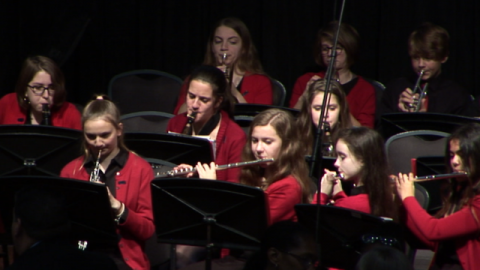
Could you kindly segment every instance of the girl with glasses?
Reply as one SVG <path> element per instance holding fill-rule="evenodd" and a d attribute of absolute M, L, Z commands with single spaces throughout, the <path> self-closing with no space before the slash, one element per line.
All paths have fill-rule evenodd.
<path fill-rule="evenodd" d="M 0 101 L 0 124 L 25 124 L 38 125 L 42 124 L 75 129 L 81 129 L 81 117 L 80 113 L 73 104 L 65 101 L 66 97 L 65 84 L 63 73 L 53 60 L 43 56 L 34 56 L 26 59 L 23 65 L 14 93 L 6 94 Z"/>
<path fill-rule="evenodd" d="M 360 38 L 356 29 L 346 23 L 342 23 L 340 27 L 340 31 L 336 53 L 337 54 L 332 78 L 338 81 L 346 95 L 351 114 L 351 122 L 356 126 L 362 125 L 373 128 L 375 120 L 376 101 L 375 90 L 373 86 L 362 77 L 352 72 L 350 68 L 358 57 L 360 44 Z M 332 58 L 333 43 L 338 27 L 338 21 L 333 21 L 319 31 L 317 37 L 314 47 L 314 57 L 315 61 L 323 70 L 319 72 L 310 72 L 305 74 L 298 78 L 294 86 L 289 106 L 293 108 L 299 109 L 301 105 L 300 98 L 306 91 L 310 83 L 321 78 L 325 78 L 326 69 L 329 65 Z"/>

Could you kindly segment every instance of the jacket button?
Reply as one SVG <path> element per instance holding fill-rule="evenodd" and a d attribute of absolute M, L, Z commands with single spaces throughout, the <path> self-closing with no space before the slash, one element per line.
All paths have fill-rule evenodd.
<path fill-rule="evenodd" d="M 117 172 L 116 175 L 119 176 L 120 174 L 120 172 Z"/>

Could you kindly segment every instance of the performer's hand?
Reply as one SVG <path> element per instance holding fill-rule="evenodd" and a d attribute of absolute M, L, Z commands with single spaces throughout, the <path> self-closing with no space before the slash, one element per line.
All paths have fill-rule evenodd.
<path fill-rule="evenodd" d="M 321 183 L 321 193 L 323 193 L 329 195 L 329 196 L 332 195 L 333 186 L 337 183 L 338 179 L 335 177 L 336 173 L 332 171 L 325 169 L 325 173 L 322 178 Z"/>
<path fill-rule="evenodd" d="M 196 166 L 197 171 L 200 179 L 207 179 L 216 180 L 216 165 L 213 161 L 209 164 L 205 163 L 206 164 L 202 164 L 199 162 Z"/>
<path fill-rule="evenodd" d="M 188 164 L 179 164 L 179 165 L 173 168 L 173 170 L 190 169 L 190 170 L 194 167 Z M 188 178 L 189 178 L 193 176 L 196 173 L 192 172 L 189 172 L 189 173 L 184 176 Z"/>
<path fill-rule="evenodd" d="M 409 173 L 409 175 L 399 173 L 398 178 L 396 178 L 396 184 L 397 192 L 402 201 L 407 197 L 414 196 L 415 194 L 414 179 L 413 173 Z"/>
<path fill-rule="evenodd" d="M 411 106 L 414 102 L 414 96 L 412 90 L 409 88 L 407 88 L 400 94 L 399 98 L 398 107 L 400 111 L 405 112 L 409 112 L 411 111 L 410 104 Z"/>
<path fill-rule="evenodd" d="M 317 75 L 313 75 L 307 83 L 305 89 L 304 89 L 302 94 L 293 108 L 295 109 L 299 109 L 300 111 L 302 104 L 302 99 L 307 97 L 306 96 L 308 91 L 307 91 L 311 84 L 315 81 L 321 79 L 321 77 Z"/>
<path fill-rule="evenodd" d="M 116 215 L 120 214 L 121 209 L 122 207 L 122 203 L 114 197 L 107 186 L 107 190 L 109 199 L 111 206 L 112 209 L 115 214 Z"/>

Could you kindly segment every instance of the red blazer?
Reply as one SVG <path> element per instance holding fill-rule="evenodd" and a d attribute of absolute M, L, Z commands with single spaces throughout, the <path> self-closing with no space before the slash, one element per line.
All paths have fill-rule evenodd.
<path fill-rule="evenodd" d="M 279 180 L 273 183 L 269 186 L 265 192 L 268 200 L 270 220 L 270 224 L 285 220 L 297 221 L 297 217 L 294 209 L 294 205 L 302 203 L 302 189 L 300 185 L 294 176 L 290 175 L 285 178 Z"/>
<path fill-rule="evenodd" d="M 267 76 L 259 74 L 253 74 L 247 72 L 243 78 L 240 89 L 240 92 L 248 103 L 272 105 L 273 101 L 273 96 L 271 82 Z M 186 95 L 188 90 L 188 84 L 187 86 L 188 76 L 182 86 L 178 100 L 173 114 L 178 114 L 178 111 L 183 103 L 185 103 L 186 99 Z"/>
<path fill-rule="evenodd" d="M 17 124 L 24 124 L 27 116 L 26 111 L 21 108 L 18 103 L 16 93 L 9 93 L 0 99 L 0 124 L 6 125 Z M 60 127 L 82 130 L 81 118 L 81 114 L 74 105 L 68 102 L 64 102 L 61 107 L 51 112 L 51 120 L 53 126 Z"/>
<path fill-rule="evenodd" d="M 334 195 L 333 200 L 335 206 L 340 207 L 351 209 L 363 212 L 371 215 L 371 210 L 369 202 L 368 195 L 366 194 L 360 194 L 353 196 L 347 196 L 345 192 L 341 191 Z M 320 204 L 324 205 L 330 202 L 329 197 L 326 193 L 321 193 L 320 200 Z M 313 199 L 312 204 L 317 204 L 317 195 L 315 195 Z"/>
<path fill-rule="evenodd" d="M 138 156 L 130 152 L 124 168 L 119 171 L 116 176 L 116 197 L 119 201 L 123 202 L 128 210 L 128 215 L 126 221 L 122 224 L 118 224 L 117 231 L 121 237 L 119 244 L 120 251 L 126 263 L 133 269 L 150 269 L 148 258 L 144 252 L 145 241 L 154 234 L 154 226 L 151 200 L 150 183 L 154 176 L 153 171 L 149 163 Z M 82 166 L 84 158 L 83 156 L 72 161 L 63 168 L 60 175 L 61 177 L 70 178 L 88 181 L 90 176 Z"/>
<path fill-rule="evenodd" d="M 241 162 L 241 154 L 246 141 L 246 136 L 244 131 L 232 120 L 230 118 L 226 112 L 221 111 L 221 120 L 216 141 L 216 157 L 215 162 L 220 165 L 223 165 L 232 163 Z M 186 113 L 184 113 L 171 118 L 166 129 L 172 132 L 181 133 L 187 121 Z M 232 169 L 216 171 L 217 179 L 237 183 L 239 182 L 239 175 L 241 168 L 232 168 Z"/>
<path fill-rule="evenodd" d="M 438 219 L 429 215 L 418 203 L 414 197 L 407 197 L 403 202 L 406 212 L 406 222 L 409 229 L 421 240 L 431 248 L 436 251 L 440 241 L 453 239 L 455 243 L 455 248 L 462 267 L 466 270 L 480 269 L 480 262 L 479 258 L 480 254 L 480 220 L 480 195 L 476 195 L 472 201 L 471 206 L 467 206 L 447 217 Z"/>
<path fill-rule="evenodd" d="M 357 83 L 347 96 L 347 102 L 348 102 L 351 114 L 359 121 L 362 126 L 366 126 L 372 128 L 374 127 L 376 104 L 376 94 L 373 86 L 360 76 L 357 75 L 358 79 Z M 322 72 L 316 73 L 311 72 L 305 74 L 298 78 L 294 86 L 289 106 L 293 108 L 304 91 L 309 80 L 315 75 L 316 75 L 322 78 L 326 75 L 323 70 Z"/>

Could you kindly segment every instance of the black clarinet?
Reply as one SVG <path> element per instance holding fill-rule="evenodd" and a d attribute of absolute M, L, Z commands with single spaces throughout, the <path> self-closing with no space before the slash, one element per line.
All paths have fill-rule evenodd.
<path fill-rule="evenodd" d="M 195 119 L 197 112 L 195 111 L 188 115 L 187 116 L 187 122 L 182 132 L 182 134 L 188 135 L 192 135 L 192 131 L 193 127 L 192 125 Z"/>
<path fill-rule="evenodd" d="M 48 104 L 42 104 L 42 113 L 43 119 L 41 123 L 41 125 L 51 126 L 51 117 L 50 119 L 51 114 L 50 109 Z"/>

